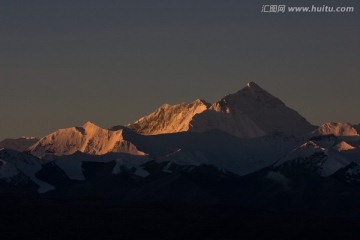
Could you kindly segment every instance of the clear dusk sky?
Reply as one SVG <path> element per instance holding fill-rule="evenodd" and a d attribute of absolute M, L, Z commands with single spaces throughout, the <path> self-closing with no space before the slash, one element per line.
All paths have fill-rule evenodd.
<path fill-rule="evenodd" d="M 89 120 L 103 127 L 128 123 L 148 114 L 164 103 L 190 102 L 198 98 L 213 102 L 242 88 L 248 81 L 253 81 L 282 100 L 290 107 L 296 110 L 314 124 L 321 124 L 328 121 L 360 122 L 360 8 L 358 0 L 316 1 L 292 0 L 119 0 L 71 0 L 23 0 L 0 0 L 0 140 L 7 137 L 32 136 L 40 137 L 60 128 L 80 125 Z M 290 6 L 355 6 L 355 13 L 261 13 L 262 4 L 278 4 Z"/>

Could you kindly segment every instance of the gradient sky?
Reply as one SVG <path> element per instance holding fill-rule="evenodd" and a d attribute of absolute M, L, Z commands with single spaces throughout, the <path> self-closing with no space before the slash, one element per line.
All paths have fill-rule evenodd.
<path fill-rule="evenodd" d="M 59 128 L 81 125 L 88 119 L 103 127 L 128 123 L 148 114 L 164 103 L 172 104 L 192 101 L 198 98 L 213 102 L 227 94 L 235 92 L 243 87 L 246 82 L 254 81 L 315 124 L 321 124 L 328 121 L 341 121 L 360 124 L 360 7 L 357 1 L 254 0 L 144 0 L 76 1 L 0 0 L 0 138 L 26 136 L 42 136 Z M 315 3 L 319 6 L 326 4 L 332 6 L 355 6 L 355 13 L 339 14 L 320 13 L 314 14 L 267 14 L 259 13 L 263 4 L 283 4 L 297 6 L 307 6 Z"/>

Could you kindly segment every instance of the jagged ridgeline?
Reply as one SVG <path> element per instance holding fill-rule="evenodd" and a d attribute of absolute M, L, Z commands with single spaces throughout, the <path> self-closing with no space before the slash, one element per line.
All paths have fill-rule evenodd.
<path fill-rule="evenodd" d="M 249 82 L 244 88 L 237 92 L 226 96 L 215 103 L 211 104 L 199 99 L 189 104 L 184 103 L 172 106 L 165 104 L 149 115 L 140 119 L 134 123 L 128 125 L 127 127 L 141 134 L 150 135 L 179 132 L 183 131 L 200 132 L 204 132 L 213 129 L 217 129 L 239 137 L 247 138 L 263 136 L 276 131 L 297 134 L 305 133 L 315 129 L 308 121 L 295 111 L 289 108 L 280 100 L 273 96 L 253 82 Z"/>
<path fill-rule="evenodd" d="M 0 189 L 3 194 L 38 195 L 43 197 L 82 198 L 93 196 L 103 199 L 121 202 L 165 202 L 188 203 L 229 203 L 259 208 L 272 209 L 284 208 L 283 199 L 287 199 L 286 209 L 332 209 L 348 211 L 355 208 L 360 198 L 360 145 L 359 126 L 348 123 L 326 123 L 319 127 L 311 124 L 297 112 L 253 82 L 251 82 L 237 92 L 229 95 L 212 104 L 199 99 L 191 103 L 183 103 L 172 106 L 165 104 L 150 114 L 126 126 L 117 126 L 107 129 L 88 121 L 82 126 L 60 129 L 40 139 L 31 138 L 9 139 L 0 142 Z M 339 208 L 337 204 L 345 200 L 347 204 Z"/>

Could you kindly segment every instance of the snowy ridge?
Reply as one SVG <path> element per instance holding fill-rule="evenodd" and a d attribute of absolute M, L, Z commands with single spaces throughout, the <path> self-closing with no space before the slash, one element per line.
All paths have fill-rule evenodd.
<path fill-rule="evenodd" d="M 37 139 L 26 138 L 18 139 L 0 144 L 0 191 L 3 196 L 13 195 L 27 198 L 42 194 L 41 198 L 70 199 L 98 199 L 128 203 L 154 202 L 187 203 L 243 204 L 248 208 L 251 204 L 260 209 L 265 209 L 269 205 L 282 210 L 285 205 L 292 211 L 298 207 L 302 210 L 325 206 L 338 208 L 340 202 L 355 204 L 352 209 L 358 209 L 360 178 L 360 143 L 359 126 L 346 123 L 327 123 L 317 128 L 309 123 L 295 111 L 289 108 L 280 100 L 267 92 L 251 81 L 240 91 L 226 96 L 213 104 L 209 104 L 202 100 L 197 100 L 189 104 L 184 103 L 172 106 L 165 104 L 153 113 L 127 126 L 117 126 L 107 130 L 87 121 L 83 126 L 60 129 L 42 138 L 23 152 L 1 148 L 5 147 L 20 146 L 24 151 L 24 146 Z"/>
<path fill-rule="evenodd" d="M 144 153 L 138 150 L 135 145 L 123 139 L 123 129 L 113 131 L 101 128 L 90 122 L 86 122 L 82 127 L 76 127 L 61 129 L 51 134 L 44 137 L 28 149 L 28 151 L 35 156 L 42 157 L 47 154 L 62 155 L 69 155 L 79 151 L 85 153 L 98 155 L 105 154 L 109 152 L 123 152 L 138 155 L 144 155 Z"/>
<path fill-rule="evenodd" d="M 158 109 L 154 112 L 149 115 L 144 117 L 133 123 L 128 125 L 127 127 L 139 133 L 147 135 L 152 135 L 169 133 L 187 131 L 189 130 L 191 121 L 194 116 L 206 110 L 211 105 L 202 100 L 198 99 L 192 103 L 188 104 L 184 103 L 171 106 L 172 105 L 165 104 Z"/>
<path fill-rule="evenodd" d="M 284 103 L 261 88 L 257 84 L 250 82 L 241 90 L 234 94 L 230 94 L 210 106 L 204 101 L 198 100 L 190 104 L 181 104 L 173 106 L 165 105 L 146 117 L 140 119 L 134 123 L 127 126 L 140 134 L 151 135 L 186 131 L 199 132 L 203 132 L 214 129 L 218 129 L 239 137 L 248 138 L 263 136 L 272 132 L 284 132 L 292 134 L 303 134 L 316 129 L 295 111 L 287 107 Z"/>
<path fill-rule="evenodd" d="M 27 186 L 32 183 L 38 185 L 37 192 L 40 193 L 45 193 L 56 189 L 57 188 L 46 181 L 52 182 L 53 181 L 52 177 L 53 173 L 44 177 L 44 174 L 40 180 L 38 176 L 40 172 L 44 173 L 48 167 L 43 167 L 52 163 L 51 167 L 55 166 L 63 172 L 68 179 L 79 181 L 85 181 L 87 180 L 84 174 L 83 163 L 106 163 L 115 162 L 112 173 L 115 175 L 120 174 L 123 168 L 129 169 L 129 171 L 133 171 L 136 176 L 145 177 L 150 174 L 140 166 L 151 160 L 148 156 L 131 155 L 123 153 L 110 153 L 103 155 L 89 155 L 84 153 L 78 152 L 71 155 L 56 156 L 54 155 L 47 155 L 42 160 L 29 154 L 7 149 L 2 149 L 0 152 L 0 180 L 4 181 L 15 186 L 15 187 L 20 185 Z"/>
<path fill-rule="evenodd" d="M 157 162 L 171 162 L 174 164 L 184 166 L 191 166 L 210 165 L 222 170 L 240 175 L 245 175 L 258 170 L 264 167 L 267 167 L 277 161 L 298 144 L 298 140 L 291 136 L 276 134 L 272 134 L 262 137 L 247 139 L 242 139 L 218 130 L 215 130 L 204 133 L 198 133 L 188 132 L 147 136 L 138 135 L 138 139 L 133 138 L 131 141 L 138 146 L 142 145 L 142 149 L 150 155 Z"/>
<path fill-rule="evenodd" d="M 307 169 L 311 169 L 321 176 L 325 177 L 333 174 L 341 169 L 346 167 L 350 164 L 358 160 L 356 160 L 359 148 L 357 149 L 346 142 L 341 140 L 333 135 L 328 135 L 326 136 L 315 137 L 302 144 L 293 150 L 285 157 L 282 160 L 275 164 L 275 166 L 280 167 L 284 166 L 299 165 L 306 166 Z"/>
<path fill-rule="evenodd" d="M 105 163 L 114 162 L 116 163 L 113 169 L 112 174 L 121 174 L 121 168 L 125 167 L 129 169 L 135 169 L 135 174 L 139 176 L 143 177 L 147 176 L 146 171 L 142 169 L 141 165 L 151 160 L 148 156 L 138 155 L 131 155 L 123 153 L 118 153 L 114 152 L 101 155 L 91 155 L 83 153 L 79 151 L 71 155 L 64 155 L 62 156 L 48 155 L 43 158 L 48 162 L 54 162 L 56 166 L 63 170 L 66 175 L 69 179 L 81 181 L 85 181 L 86 179 L 83 172 L 83 164 L 87 162 L 101 163 Z"/>
<path fill-rule="evenodd" d="M 355 127 L 348 123 L 342 123 L 328 122 L 330 123 L 326 123 L 321 126 L 312 133 L 315 135 L 329 135 L 331 134 L 337 136 L 359 136 L 359 134 Z"/>
<path fill-rule="evenodd" d="M 34 156 L 23 153 L 18 152 L 14 150 L 2 149 L 0 152 L 0 179 L 4 180 L 7 182 L 12 182 L 12 181 L 20 183 L 21 182 L 27 182 L 30 180 L 37 184 L 39 193 L 44 193 L 49 191 L 55 189 L 55 187 L 39 179 L 34 175 L 42 169 L 42 161 Z"/>

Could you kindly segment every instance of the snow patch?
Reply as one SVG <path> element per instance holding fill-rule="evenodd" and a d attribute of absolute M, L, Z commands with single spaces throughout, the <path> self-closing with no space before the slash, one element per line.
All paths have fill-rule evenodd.
<path fill-rule="evenodd" d="M 65 159 L 59 159 L 55 160 L 55 164 L 61 169 L 65 172 L 65 173 L 70 179 L 82 181 L 86 180 L 84 174 L 83 175 L 82 160 L 63 158 Z"/>
<path fill-rule="evenodd" d="M 116 175 L 121 173 L 121 168 L 124 167 L 128 168 L 129 169 L 135 169 L 134 174 L 141 177 L 146 177 L 150 175 L 150 173 L 144 169 L 141 165 L 145 163 L 148 160 L 142 159 L 134 159 L 120 158 L 115 160 L 116 164 L 113 169 L 112 173 Z"/>
<path fill-rule="evenodd" d="M 42 167 L 41 164 L 26 162 L 19 160 L 21 161 L 17 161 L 17 168 L 39 186 L 38 191 L 40 193 L 44 193 L 55 189 L 55 187 L 45 182 L 38 179 L 35 175 L 38 171 L 40 171 Z"/>

